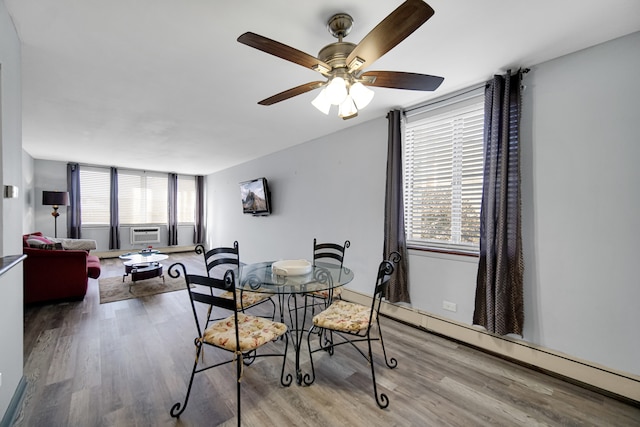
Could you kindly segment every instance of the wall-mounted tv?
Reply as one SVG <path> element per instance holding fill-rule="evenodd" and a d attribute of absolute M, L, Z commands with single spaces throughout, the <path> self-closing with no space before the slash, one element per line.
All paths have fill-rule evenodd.
<path fill-rule="evenodd" d="M 262 177 L 248 181 L 241 182 L 240 185 L 243 213 L 258 216 L 269 215 L 271 212 L 271 207 L 270 194 L 266 178 Z"/>

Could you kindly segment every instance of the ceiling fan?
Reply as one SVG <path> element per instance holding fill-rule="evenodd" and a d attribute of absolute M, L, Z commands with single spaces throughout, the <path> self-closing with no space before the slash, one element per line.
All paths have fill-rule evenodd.
<path fill-rule="evenodd" d="M 349 34 L 353 24 L 353 18 L 345 13 L 334 14 L 328 21 L 328 31 L 339 40 L 321 48 L 317 58 L 294 48 L 251 32 L 244 33 L 237 40 L 241 43 L 318 72 L 328 80 L 310 82 L 284 91 L 258 102 L 261 105 L 271 105 L 319 88 L 323 88 L 312 104 L 325 114 L 329 113 L 331 105 L 339 105 L 339 116 L 346 119 L 357 116 L 358 110 L 363 108 L 372 100 L 374 93 L 367 86 L 426 91 L 432 91 L 438 88 L 444 78 L 436 76 L 406 72 L 384 71 L 363 71 L 416 30 L 434 14 L 434 10 L 422 0 L 406 0 L 363 38 L 359 44 L 344 42 L 343 38 Z"/>

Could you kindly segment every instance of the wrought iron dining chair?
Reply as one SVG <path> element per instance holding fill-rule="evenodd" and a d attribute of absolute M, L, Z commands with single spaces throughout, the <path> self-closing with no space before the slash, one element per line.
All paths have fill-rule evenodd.
<path fill-rule="evenodd" d="M 313 317 L 313 325 L 309 331 L 307 341 L 310 357 L 311 375 L 305 374 L 303 380 L 306 385 L 312 384 L 316 378 L 313 360 L 313 354 L 323 350 L 333 356 L 335 348 L 344 344 L 351 344 L 367 361 L 371 368 L 374 395 L 376 402 L 380 408 L 386 408 L 389 404 L 389 400 L 386 394 L 382 393 L 378 394 L 375 375 L 375 366 L 372 350 L 371 341 L 380 341 L 386 365 L 390 368 L 397 368 L 397 361 L 394 357 L 388 358 L 385 348 L 378 315 L 382 299 L 394 269 L 394 264 L 400 260 L 400 254 L 394 251 L 388 260 L 384 260 L 379 265 L 371 306 L 367 306 L 342 300 L 334 301 L 329 307 Z M 312 351 L 311 342 L 312 336 L 316 336 L 316 331 L 319 338 L 320 346 Z M 366 342 L 368 350 L 366 354 L 356 343 Z M 378 332 L 377 337 L 372 337 L 371 330 L 375 322 Z M 334 339 L 342 339 L 336 343 Z"/>
<path fill-rule="evenodd" d="M 314 237 L 313 248 L 313 266 L 315 267 L 317 262 L 326 262 L 338 265 L 342 268 L 346 249 L 350 247 L 350 241 L 346 240 L 343 245 L 332 243 L 317 243 L 317 239 Z M 315 315 L 315 305 L 321 305 L 326 309 L 335 298 L 340 298 L 342 290 L 340 283 L 335 283 L 331 289 L 316 291 L 305 294 L 305 306 L 312 306 L 312 315 Z M 313 300 L 309 305 L 308 299 Z"/>
<path fill-rule="evenodd" d="M 194 341 L 196 350 L 195 359 L 184 401 L 175 403 L 170 410 L 171 417 L 179 417 L 185 410 L 190 396 L 195 374 L 217 367 L 234 362 L 236 366 L 237 422 L 241 426 L 241 381 L 246 358 L 253 362 L 256 358 L 269 357 L 282 357 L 281 384 L 286 387 L 291 384 L 293 378 L 291 374 L 284 375 L 289 338 L 287 326 L 282 323 L 243 313 L 238 307 L 236 288 L 236 277 L 233 269 L 226 271 L 222 279 L 198 275 L 188 274 L 183 263 L 175 263 L 169 267 L 169 275 L 173 278 L 183 276 L 188 290 L 198 335 Z M 214 322 L 203 329 L 195 303 L 200 303 L 231 312 L 230 316 Z M 215 364 L 207 364 L 204 360 L 204 344 L 231 353 L 232 357 L 222 361 L 217 356 Z M 283 352 L 258 354 L 258 349 L 284 336 L 285 343 Z M 208 292 L 204 289 L 230 291 L 232 299 L 216 296 L 214 292 Z"/>
<path fill-rule="evenodd" d="M 206 251 L 203 245 L 200 244 L 195 247 L 195 253 L 204 255 L 203 256 L 208 276 L 221 279 L 229 268 L 238 272 L 241 265 L 239 253 L 239 245 L 236 240 L 231 247 L 218 247 Z M 244 312 L 245 310 L 267 302 L 271 302 L 272 308 L 270 319 L 274 321 L 275 315 L 276 305 L 269 294 L 245 290 L 241 288 L 236 290 L 237 295 L 238 309 Z M 232 299 L 233 295 L 228 290 L 218 295 L 223 298 Z M 212 320 L 209 316 L 208 323 Z"/>

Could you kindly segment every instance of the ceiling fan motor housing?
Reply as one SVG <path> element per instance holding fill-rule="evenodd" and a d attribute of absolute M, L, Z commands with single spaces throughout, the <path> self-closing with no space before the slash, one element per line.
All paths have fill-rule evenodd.
<path fill-rule="evenodd" d="M 345 13 L 338 13 L 329 18 L 327 25 L 327 28 L 330 33 L 341 41 L 342 38 L 347 36 L 350 32 L 352 28 L 353 24 L 353 18 L 349 15 Z"/>
<path fill-rule="evenodd" d="M 336 68 L 346 67 L 346 60 L 350 53 L 356 46 L 355 44 L 348 42 L 336 42 L 323 47 L 318 54 L 318 59 L 330 65 L 335 69 Z"/>

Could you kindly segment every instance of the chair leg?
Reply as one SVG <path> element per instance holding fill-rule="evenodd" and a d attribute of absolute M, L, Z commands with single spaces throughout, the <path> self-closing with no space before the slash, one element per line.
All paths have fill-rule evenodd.
<path fill-rule="evenodd" d="M 397 361 L 394 357 L 388 358 L 387 356 L 384 344 L 379 317 L 375 320 L 377 321 L 378 331 L 380 342 L 382 347 L 383 353 L 385 360 L 386 365 L 390 368 L 392 369 L 396 367 L 397 367 Z"/>
<path fill-rule="evenodd" d="M 319 329 L 319 339 L 320 347 L 325 351 L 327 351 L 330 356 L 333 356 L 334 352 L 333 330 Z"/>
<path fill-rule="evenodd" d="M 193 367 L 184 402 L 182 405 L 180 402 L 175 403 L 172 407 L 169 414 L 173 417 L 179 417 L 186 408 L 189 399 L 192 386 L 197 367 L 198 362 L 202 348 L 201 344 L 198 342 L 196 342 L 196 355 Z"/>
<path fill-rule="evenodd" d="M 377 390 L 377 386 L 375 377 L 375 373 L 371 341 L 370 337 L 368 335 L 367 340 L 368 348 L 369 362 L 371 369 L 372 378 L 374 395 L 376 402 L 381 409 L 386 408 L 389 404 L 389 400 L 385 393 L 381 393 L 378 396 Z"/>
<path fill-rule="evenodd" d="M 242 367 L 243 363 L 242 356 L 240 356 L 240 360 L 238 360 L 236 364 L 236 368 L 237 382 L 236 380 L 237 388 L 237 423 L 238 427 L 242 426 L 241 425 L 241 385 Z"/>

